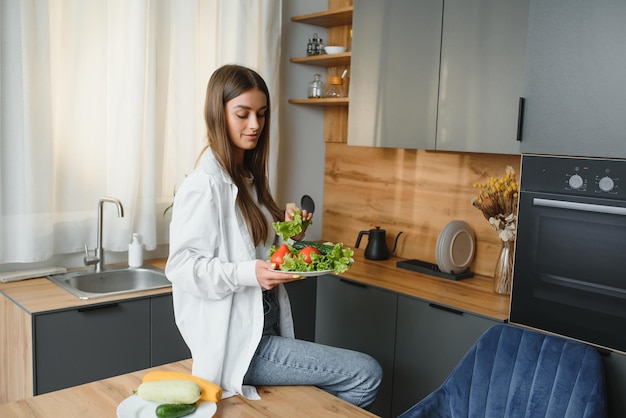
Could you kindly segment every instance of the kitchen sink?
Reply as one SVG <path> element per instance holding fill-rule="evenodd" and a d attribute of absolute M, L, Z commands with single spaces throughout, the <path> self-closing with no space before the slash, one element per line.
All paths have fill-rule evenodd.
<path fill-rule="evenodd" d="M 162 270 L 152 266 L 144 266 L 140 268 L 118 267 L 107 267 L 103 272 L 96 272 L 92 270 L 84 270 L 55 275 L 46 276 L 51 281 L 80 299 L 94 299 L 108 296 L 161 288 L 171 286 L 171 282 L 166 277 Z"/>

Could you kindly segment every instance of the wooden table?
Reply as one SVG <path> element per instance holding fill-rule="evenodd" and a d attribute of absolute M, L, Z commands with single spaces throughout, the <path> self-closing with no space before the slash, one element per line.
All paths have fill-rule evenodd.
<path fill-rule="evenodd" d="M 191 359 L 179 362 L 131 373 L 8 403 L 0 404 L 0 417 L 7 418 L 111 418 L 116 416 L 117 406 L 137 388 L 141 382 L 141 378 L 148 370 L 169 370 L 189 373 L 191 369 Z M 266 417 L 376 417 L 370 413 L 312 386 L 261 386 L 257 388 L 262 400 L 251 401 L 239 396 L 227 398 L 219 402 L 215 417 L 238 417 L 243 418 Z"/>

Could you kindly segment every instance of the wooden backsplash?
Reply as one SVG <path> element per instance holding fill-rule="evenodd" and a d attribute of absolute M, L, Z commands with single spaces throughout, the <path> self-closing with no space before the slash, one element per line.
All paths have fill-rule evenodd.
<path fill-rule="evenodd" d="M 326 143 L 323 226 L 322 235 L 324 239 L 354 247 L 359 231 L 366 230 L 379 226 L 387 231 L 387 242 L 391 250 L 396 234 L 403 231 L 399 239 L 395 255 L 436 263 L 435 250 L 438 236 L 447 223 L 453 220 L 464 220 L 473 227 L 476 237 L 476 254 L 470 269 L 478 274 L 492 276 L 501 245 L 498 235 L 479 210 L 470 205 L 477 193 L 472 184 L 485 182 L 489 177 L 505 175 L 506 166 L 512 166 L 519 177 L 520 155 L 461 153 L 348 146 L 340 143 Z M 368 240 L 365 236 L 358 247 L 365 248 Z"/>

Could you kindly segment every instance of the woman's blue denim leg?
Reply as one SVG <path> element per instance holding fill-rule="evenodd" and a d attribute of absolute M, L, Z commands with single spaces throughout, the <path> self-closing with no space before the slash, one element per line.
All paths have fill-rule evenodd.
<path fill-rule="evenodd" d="M 382 379 L 382 370 L 378 362 L 369 355 L 354 351 L 317 344 L 312 342 L 277 336 L 263 336 L 244 379 L 244 383 L 250 385 L 311 385 L 316 386 L 353 404 L 363 408 L 368 406 L 374 402 Z"/>

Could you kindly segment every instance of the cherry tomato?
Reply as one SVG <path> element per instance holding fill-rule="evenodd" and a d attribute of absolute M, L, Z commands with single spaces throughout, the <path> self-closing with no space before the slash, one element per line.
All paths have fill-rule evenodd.
<path fill-rule="evenodd" d="M 270 262 L 275 264 L 277 267 L 284 263 L 284 256 L 290 253 L 289 246 L 288 248 L 287 244 L 282 244 L 282 245 L 278 247 L 274 253 L 272 255 L 270 259 Z"/>
<path fill-rule="evenodd" d="M 310 246 L 308 246 L 303 248 L 300 251 L 300 255 L 301 253 L 304 257 L 304 261 L 309 265 L 312 261 L 311 257 L 311 253 L 315 253 L 321 256 L 321 252 L 315 248 Z"/>

